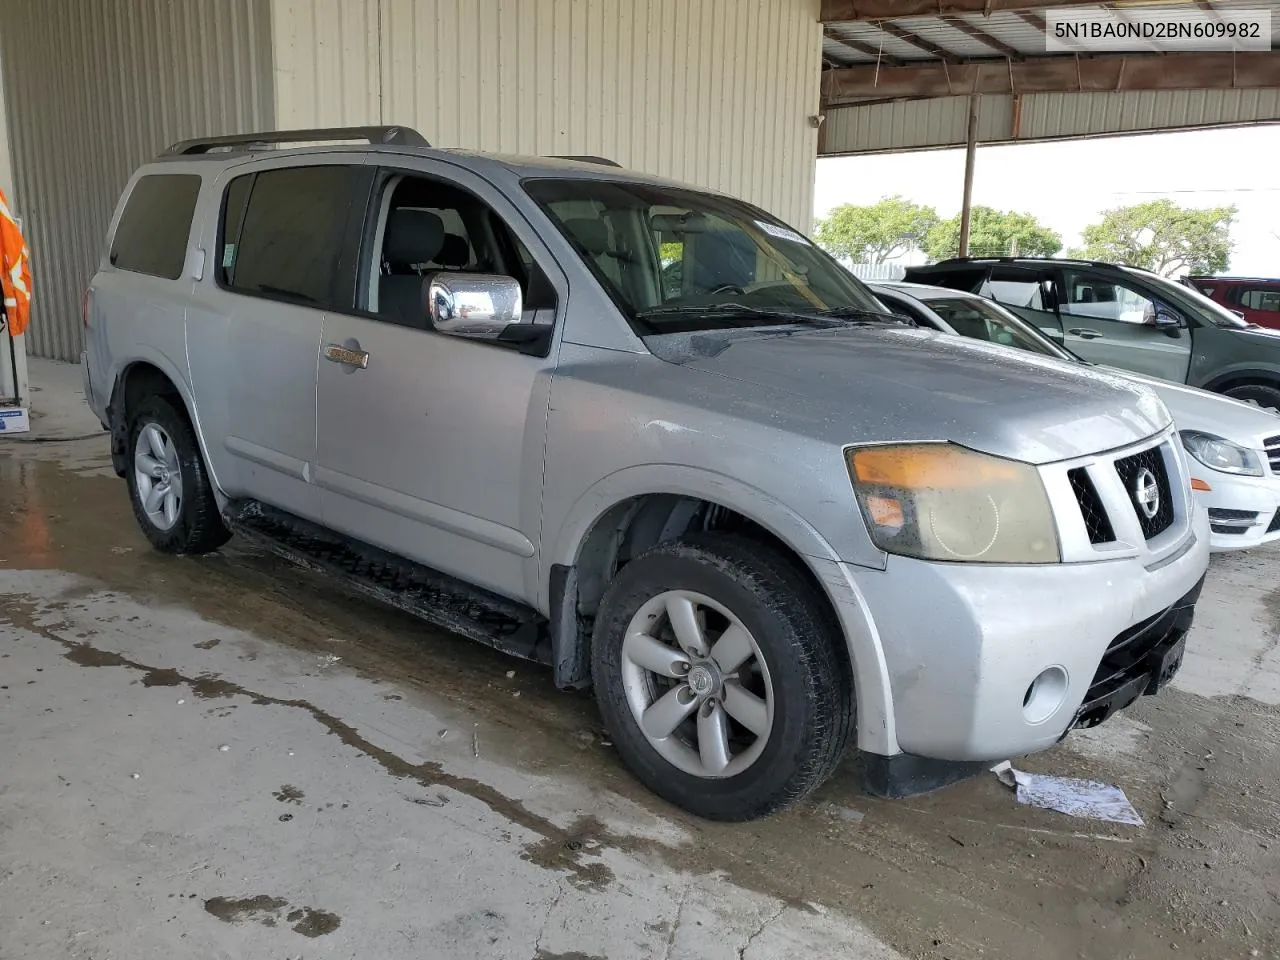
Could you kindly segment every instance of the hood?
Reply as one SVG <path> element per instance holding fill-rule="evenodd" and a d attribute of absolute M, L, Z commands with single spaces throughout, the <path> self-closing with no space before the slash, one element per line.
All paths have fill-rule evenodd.
<path fill-rule="evenodd" d="M 1263 339 L 1269 342 L 1273 342 L 1280 338 L 1280 330 L 1258 326 L 1253 326 L 1244 328 L 1236 328 L 1224 327 L 1219 329 L 1226 330 L 1234 334 Z"/>
<path fill-rule="evenodd" d="M 927 330 L 878 325 L 783 334 L 742 331 L 688 334 L 649 338 L 650 349 L 661 358 L 694 370 L 742 382 L 780 407 L 778 416 L 805 420 L 836 442 L 951 441 L 979 451 L 1031 463 L 1047 463 L 1108 450 L 1144 439 L 1170 425 L 1169 413 L 1153 393 L 1134 382 L 1082 366 Z"/>
<path fill-rule="evenodd" d="M 1094 367 L 1106 372 L 1143 385 L 1153 390 L 1166 405 L 1179 429 L 1191 429 L 1213 434 L 1251 448 L 1260 448 L 1259 439 L 1280 435 L 1280 417 L 1257 406 L 1197 388 L 1107 367 Z"/>

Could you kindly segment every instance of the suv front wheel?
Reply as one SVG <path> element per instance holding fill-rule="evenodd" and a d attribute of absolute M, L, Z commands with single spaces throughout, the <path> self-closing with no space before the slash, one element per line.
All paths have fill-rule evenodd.
<path fill-rule="evenodd" d="M 625 763 L 650 789 L 675 804 L 708 819 L 740 821 L 768 815 L 802 798 L 829 777 L 842 755 L 853 721 L 852 685 L 838 645 L 844 642 L 820 612 L 824 605 L 790 562 L 767 546 L 736 536 L 706 534 L 658 545 L 625 566 L 613 580 L 602 601 L 593 636 L 593 679 L 604 722 Z"/>
<path fill-rule="evenodd" d="M 202 554 L 216 549 L 229 539 L 230 533 L 222 522 L 197 442 L 188 420 L 163 398 L 154 395 L 141 401 L 128 426 L 129 461 L 126 475 L 134 514 L 148 539 L 158 551 L 175 554 Z"/>

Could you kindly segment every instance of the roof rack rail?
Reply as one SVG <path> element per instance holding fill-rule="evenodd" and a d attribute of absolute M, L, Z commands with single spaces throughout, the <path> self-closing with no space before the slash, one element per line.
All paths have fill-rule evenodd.
<path fill-rule="evenodd" d="M 252 133 L 192 139 L 174 143 L 163 152 L 162 156 L 199 155 L 218 150 L 250 150 L 268 145 L 325 141 L 365 140 L 371 145 L 387 145 L 421 147 L 431 146 L 427 140 L 414 129 L 402 126 L 365 126 L 359 127 L 303 129 Z"/>
<path fill-rule="evenodd" d="M 550 159 L 561 159 L 580 162 L 597 164 L 621 168 L 621 164 L 615 161 L 601 157 L 589 155 L 553 155 Z"/>
<path fill-rule="evenodd" d="M 927 266 L 940 266 L 950 264 L 960 264 L 974 262 L 987 262 L 1014 263 L 1030 261 L 1040 261 L 1048 263 L 1060 263 L 1083 264 L 1102 267 L 1114 267 L 1118 265 L 1113 262 L 1066 257 L 1049 257 L 1025 255 L 1017 256 L 970 256 L 945 258 Z"/>

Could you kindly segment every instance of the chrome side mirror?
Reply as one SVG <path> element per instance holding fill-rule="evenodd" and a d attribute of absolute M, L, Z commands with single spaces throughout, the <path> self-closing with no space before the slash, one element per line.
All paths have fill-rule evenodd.
<path fill-rule="evenodd" d="M 508 276 L 469 273 L 437 272 L 424 279 L 423 295 L 426 314 L 436 332 L 457 336 L 484 339 L 497 339 L 509 325 L 520 322 L 523 310 L 522 293 L 518 281 Z"/>

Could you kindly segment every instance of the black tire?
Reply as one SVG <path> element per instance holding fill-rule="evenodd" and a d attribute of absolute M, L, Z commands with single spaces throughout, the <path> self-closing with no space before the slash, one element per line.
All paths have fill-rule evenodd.
<path fill-rule="evenodd" d="M 744 821 L 770 815 L 802 799 L 827 779 L 840 761 L 854 724 L 854 691 L 842 638 L 820 599 L 791 561 L 766 545 L 734 535 L 702 534 L 660 544 L 626 565 L 608 586 L 595 621 L 592 648 L 593 682 L 604 723 L 625 764 L 650 790 L 679 807 L 711 820 Z M 669 590 L 689 590 L 705 595 L 733 612 L 756 640 L 772 678 L 775 717 L 762 754 L 742 772 L 724 779 L 694 776 L 663 758 L 642 732 L 628 702 L 622 672 L 622 642 L 631 619 L 645 602 Z"/>
<path fill-rule="evenodd" d="M 1280 388 L 1265 384 L 1256 383 L 1236 386 L 1223 392 L 1227 396 L 1248 403 L 1255 404 L 1265 409 L 1272 409 L 1280 413 Z"/>
<path fill-rule="evenodd" d="M 133 512 L 141 528 L 155 549 L 168 554 L 204 554 L 215 550 L 227 542 L 231 535 L 221 518 L 199 447 L 187 417 L 164 398 L 151 395 L 140 402 L 128 425 L 128 438 L 126 475 Z M 153 422 L 172 440 L 181 474 L 182 496 L 177 521 L 168 529 L 159 528 L 148 515 L 139 492 L 134 460 L 139 434 Z"/>

